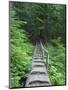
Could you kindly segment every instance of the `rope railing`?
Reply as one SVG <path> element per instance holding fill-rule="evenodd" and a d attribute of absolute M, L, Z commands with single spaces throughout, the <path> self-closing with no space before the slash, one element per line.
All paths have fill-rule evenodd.
<path fill-rule="evenodd" d="M 48 71 L 48 67 L 49 55 L 48 50 L 44 48 L 44 47 L 41 41 L 40 40 L 40 44 L 42 49 L 43 57 L 43 59 L 46 59 L 46 67 Z"/>

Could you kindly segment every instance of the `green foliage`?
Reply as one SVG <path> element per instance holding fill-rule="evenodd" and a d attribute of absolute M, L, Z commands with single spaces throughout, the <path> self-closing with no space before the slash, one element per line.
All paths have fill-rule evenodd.
<path fill-rule="evenodd" d="M 11 83 L 10 81 L 10 87 L 21 87 L 21 84 L 22 83 L 23 87 L 24 85 L 24 81 L 25 83 L 24 78 L 26 79 L 31 68 L 30 66 L 31 64 L 32 56 L 33 46 L 30 42 L 29 44 L 28 38 L 28 34 L 24 29 L 20 29 L 20 25 L 22 24 L 26 24 L 27 22 L 16 19 L 15 18 L 11 16 L 10 21 L 11 22 L 10 29 L 10 37 L 11 35 L 10 42 L 10 79 Z M 22 82 L 21 81 L 20 83 L 20 81 L 22 77 Z M 12 14 L 11 14 L 11 15 L 15 16 Z"/>
<path fill-rule="evenodd" d="M 61 43 L 60 38 L 52 40 L 52 42 L 47 44 L 47 48 L 49 52 L 50 57 L 49 57 L 49 66 L 48 67 L 49 69 L 48 69 L 48 72 L 49 72 L 49 77 L 50 77 L 51 82 L 53 85 L 64 85 L 65 84 L 65 49 L 63 45 L 63 43 Z M 54 44 L 56 44 L 54 45 Z M 55 45 L 57 45 L 55 46 Z M 52 43 L 52 44 L 51 44 Z"/>
<path fill-rule="evenodd" d="M 65 15 L 65 5 L 60 5 L 52 4 L 54 5 L 48 4 L 44 4 L 38 3 L 40 4 L 36 3 L 28 3 L 19 2 L 15 3 L 12 4 L 14 4 L 13 6 L 15 9 L 17 18 L 21 19 L 22 21 L 23 19 L 28 22 L 27 23 L 25 26 L 26 31 L 29 33 L 30 38 L 32 41 L 32 42 L 37 40 L 38 37 L 42 37 L 40 38 L 43 39 L 44 43 L 45 42 L 58 37 L 61 37 L 63 43 L 64 42 L 65 44 L 65 18 L 66 20 Z"/>

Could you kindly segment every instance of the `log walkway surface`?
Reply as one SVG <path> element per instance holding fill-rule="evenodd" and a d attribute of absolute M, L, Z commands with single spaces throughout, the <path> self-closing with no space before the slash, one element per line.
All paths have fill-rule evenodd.
<path fill-rule="evenodd" d="M 26 81 L 26 83 L 25 87 L 30 87 L 43 86 L 50 86 L 51 85 L 48 75 L 47 65 L 44 61 L 44 59 L 45 59 L 46 62 L 46 58 L 44 58 L 44 56 L 43 57 L 44 54 L 42 46 L 42 43 L 41 42 L 37 42 L 35 48 L 32 60 L 32 68 L 30 73 Z"/>

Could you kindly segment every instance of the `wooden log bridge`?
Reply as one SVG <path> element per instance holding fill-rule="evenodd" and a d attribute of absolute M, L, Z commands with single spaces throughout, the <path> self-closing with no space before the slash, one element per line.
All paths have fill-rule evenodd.
<path fill-rule="evenodd" d="M 47 71 L 48 65 L 47 67 L 48 63 L 47 65 L 48 61 L 47 62 L 48 58 L 48 53 L 46 49 L 45 52 L 42 44 L 41 41 L 39 42 L 37 42 L 35 47 L 34 54 L 32 60 L 32 68 L 30 73 L 26 81 L 26 83 L 25 87 L 30 87 L 43 86 L 47 86 L 51 85 L 48 75 L 48 71 L 47 73 L 48 69 Z M 44 51 L 46 55 L 46 57 L 44 57 Z M 44 61 L 45 61 L 45 62 L 44 63 Z"/>

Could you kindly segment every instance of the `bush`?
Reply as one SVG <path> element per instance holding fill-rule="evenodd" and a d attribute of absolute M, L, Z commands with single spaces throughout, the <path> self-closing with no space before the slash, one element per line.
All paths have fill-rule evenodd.
<path fill-rule="evenodd" d="M 30 43 L 29 43 L 28 39 L 28 35 L 24 29 L 17 28 L 20 27 L 21 24 L 26 24 L 25 21 L 20 21 L 16 19 L 12 18 L 11 23 L 10 30 L 11 28 L 10 35 L 11 35 L 10 42 L 10 85 L 11 89 L 13 87 L 19 87 L 24 86 L 25 81 L 28 75 L 31 68 L 30 65 L 31 67 L 32 53 L 33 49 L 33 45 Z"/>
<path fill-rule="evenodd" d="M 49 64 L 48 69 L 49 75 L 52 85 L 64 85 L 65 83 L 65 48 L 63 44 L 61 43 L 59 39 L 56 40 L 55 38 L 53 41 L 52 39 L 52 44 L 50 43 L 47 44 L 47 48 L 49 52 Z M 54 45 L 54 43 L 55 43 L 55 44 Z M 55 45 L 57 46 L 54 46 Z"/>

